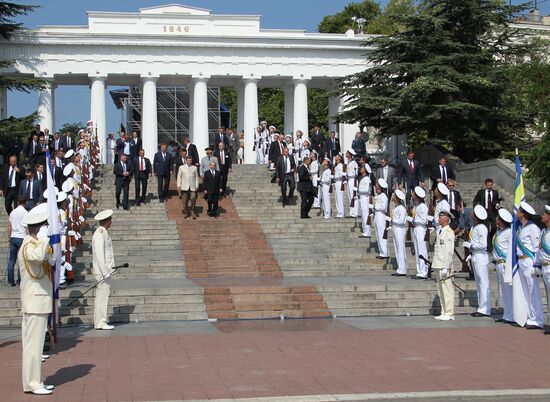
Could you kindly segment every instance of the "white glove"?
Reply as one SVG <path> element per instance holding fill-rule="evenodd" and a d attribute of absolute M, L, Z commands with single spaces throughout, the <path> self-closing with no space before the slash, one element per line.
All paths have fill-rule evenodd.
<path fill-rule="evenodd" d="M 69 230 L 67 234 L 72 237 L 74 237 L 76 233 L 74 230 Z"/>
<path fill-rule="evenodd" d="M 387 222 L 391 222 L 392 220 L 392 218 L 388 216 L 386 216 L 385 219 Z"/>
<path fill-rule="evenodd" d="M 442 272 L 442 276 L 443 276 L 447 277 L 448 273 L 448 269 L 442 269 L 441 272 Z"/>
<path fill-rule="evenodd" d="M 85 218 L 83 216 L 79 216 L 79 220 L 81 223 L 85 222 Z"/>
<path fill-rule="evenodd" d="M 372 204 L 370 204 L 368 205 L 369 209 L 373 209 L 374 207 L 374 205 Z"/>
<path fill-rule="evenodd" d="M 406 221 L 411 223 L 413 222 L 413 218 L 411 216 L 407 216 L 406 219 Z"/>
<path fill-rule="evenodd" d="M 434 216 L 429 216 L 428 214 L 427 219 L 430 223 L 431 222 L 434 220 Z"/>
<path fill-rule="evenodd" d="M 468 248 L 468 250 L 471 246 L 470 242 L 466 242 L 468 241 L 464 242 L 463 241 L 463 246 L 464 248 Z"/>
<path fill-rule="evenodd" d="M 65 262 L 63 266 L 64 266 L 66 272 L 67 271 L 72 271 L 73 269 L 73 267 L 69 262 Z"/>
<path fill-rule="evenodd" d="M 538 275 L 538 271 L 535 267 L 531 267 L 533 268 L 530 268 L 530 273 L 532 277 L 537 277 Z"/>
<path fill-rule="evenodd" d="M 392 230 L 392 226 L 388 226 L 387 230 L 389 231 Z"/>
<path fill-rule="evenodd" d="M 469 262 L 471 259 L 471 255 L 468 255 L 466 259 L 465 258 L 465 262 Z"/>

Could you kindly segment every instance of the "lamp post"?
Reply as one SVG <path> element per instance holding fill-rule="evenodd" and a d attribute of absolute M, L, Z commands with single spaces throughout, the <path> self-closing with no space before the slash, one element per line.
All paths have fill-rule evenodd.
<path fill-rule="evenodd" d="M 353 16 L 352 19 L 358 26 L 358 34 L 363 34 L 363 27 L 366 21 L 366 19 L 365 18 Z"/>

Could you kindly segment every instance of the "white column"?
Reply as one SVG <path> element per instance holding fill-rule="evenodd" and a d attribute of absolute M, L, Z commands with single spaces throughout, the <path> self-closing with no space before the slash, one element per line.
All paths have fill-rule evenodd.
<path fill-rule="evenodd" d="M 244 130 L 244 90 L 243 86 L 239 84 L 235 87 L 237 94 L 237 132 Z"/>
<path fill-rule="evenodd" d="M 209 145 L 208 120 L 208 99 L 207 84 L 209 77 L 199 76 L 201 77 L 193 77 L 192 81 L 193 83 L 193 94 L 192 117 L 193 121 L 192 125 L 193 129 L 193 140 L 197 148 L 200 157 L 205 155 L 204 149 Z"/>
<path fill-rule="evenodd" d="M 2 119 L 6 119 L 7 117 L 7 104 L 8 106 L 7 99 L 7 88 L 3 87 L 1 88 L 0 89 L 0 120 Z"/>
<path fill-rule="evenodd" d="M 38 110 L 39 122 L 42 132 L 45 128 L 49 129 L 50 133 L 54 133 L 54 88 L 55 84 L 52 81 L 48 81 L 45 88 L 39 91 Z"/>
<path fill-rule="evenodd" d="M 293 127 L 294 119 L 294 86 L 288 86 L 284 88 L 284 134 L 290 134 L 294 137 L 294 131 Z"/>
<path fill-rule="evenodd" d="M 105 86 L 106 76 L 97 76 L 95 77 L 90 77 L 91 89 L 90 112 L 90 120 L 92 120 L 94 127 L 97 133 L 97 136 L 100 148 L 100 163 L 106 163 L 106 130 L 105 107 Z"/>
<path fill-rule="evenodd" d="M 254 140 L 254 134 L 259 122 L 258 121 L 258 97 L 257 84 L 260 77 L 253 78 L 243 78 L 244 88 L 244 110 L 243 114 L 244 130 L 245 135 L 244 138 L 244 163 L 249 164 L 256 164 L 256 154 L 253 150 Z"/>
<path fill-rule="evenodd" d="M 149 76 L 145 77 L 141 77 L 142 86 L 142 130 L 141 135 L 143 147 L 146 157 L 152 159 L 157 151 L 158 149 L 158 136 L 157 113 L 157 84 L 158 76 Z"/>
<path fill-rule="evenodd" d="M 330 96 L 328 99 L 328 126 L 329 132 L 334 131 L 339 133 L 339 124 L 334 122 L 335 117 L 341 110 L 341 98 L 337 96 Z"/>
<path fill-rule="evenodd" d="M 193 124 L 193 88 L 192 86 L 188 89 L 189 97 L 189 126 L 188 128 L 189 132 L 189 136 L 191 143 L 195 143 L 194 131 Z"/>
<path fill-rule="evenodd" d="M 303 138 L 308 138 L 309 129 L 308 124 L 308 108 L 307 85 L 308 79 L 303 78 L 293 79 L 294 84 L 293 117 L 293 131 L 300 130 L 303 132 Z"/>

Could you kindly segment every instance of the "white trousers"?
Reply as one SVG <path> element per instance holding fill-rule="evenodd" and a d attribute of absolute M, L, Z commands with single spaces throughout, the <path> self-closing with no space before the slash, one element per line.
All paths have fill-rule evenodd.
<path fill-rule="evenodd" d="M 500 299 L 504 312 L 503 319 L 509 321 L 513 321 L 513 296 L 512 283 L 504 283 L 504 276 L 505 266 L 504 262 L 499 264 L 495 264 L 499 288 Z"/>
<path fill-rule="evenodd" d="M 321 192 L 321 188 L 319 188 L 318 195 L 318 196 L 314 198 L 314 202 L 312 206 L 314 208 L 320 208 L 320 204 L 321 202 L 320 197 L 321 199 L 319 192 Z M 317 175 L 312 175 L 312 178 L 313 186 L 317 186 L 319 183 L 319 179 Z"/>
<path fill-rule="evenodd" d="M 543 328 L 544 320 L 544 313 L 541 295 L 540 292 L 540 287 L 539 278 L 532 275 L 533 271 L 533 260 L 529 258 L 525 259 L 519 259 L 518 262 L 519 273 L 527 304 L 527 325 L 535 325 Z"/>
<path fill-rule="evenodd" d="M 366 195 L 360 195 L 358 201 L 360 205 L 362 228 L 362 234 L 367 237 L 371 237 L 371 226 L 367 224 L 368 219 L 369 211 L 370 196 Z M 357 207 L 357 201 L 356 204 Z"/>
<path fill-rule="evenodd" d="M 323 212 L 324 218 L 329 219 L 331 216 L 331 212 L 330 189 L 330 185 L 324 184 L 322 184 L 321 187 L 322 196 Z"/>
<path fill-rule="evenodd" d="M 390 257 L 388 243 L 387 239 L 383 238 L 386 225 L 386 219 L 385 221 L 386 215 L 381 212 L 375 212 L 374 221 L 376 230 L 377 244 L 378 244 L 379 256 L 384 257 Z"/>
<path fill-rule="evenodd" d="M 396 227 L 392 227 L 394 247 L 396 256 L 397 264 L 397 274 L 407 274 L 407 259 L 405 242 L 406 240 L 406 228 Z"/>
<path fill-rule="evenodd" d="M 345 216 L 344 203 L 344 191 L 340 190 L 341 186 L 341 182 L 336 182 L 334 185 L 335 200 L 337 213 L 336 217 L 339 218 L 344 218 Z"/>
<path fill-rule="evenodd" d="M 415 260 L 417 275 L 418 276 L 426 278 L 428 275 L 428 269 L 425 262 L 419 256 L 423 256 L 428 259 L 427 250 L 427 242 L 424 240 L 426 231 L 427 229 L 424 227 L 418 226 L 413 229 L 413 244 L 415 252 Z"/>
<path fill-rule="evenodd" d="M 472 263 L 474 270 L 477 293 L 478 305 L 477 311 L 482 314 L 491 315 L 491 295 L 489 279 L 488 266 L 489 261 L 487 253 L 474 253 L 472 256 Z"/>
<path fill-rule="evenodd" d="M 547 303 L 547 307 L 550 313 L 550 266 L 543 266 L 541 271 L 546 291 Z"/>
<path fill-rule="evenodd" d="M 107 315 L 108 300 L 110 293 L 110 284 L 108 283 L 109 279 L 103 282 L 98 285 L 95 292 L 94 309 L 94 326 L 96 329 L 101 328 L 105 325 L 108 324 Z"/>
<path fill-rule="evenodd" d="M 107 150 L 106 157 L 106 163 L 110 165 L 114 163 L 115 151 L 116 150 L 111 149 L 109 150 Z"/>
<path fill-rule="evenodd" d="M 24 392 L 30 392 L 44 387 L 42 379 L 41 363 L 43 351 L 45 336 L 47 325 L 48 314 L 34 314 L 24 313 L 22 321 L 22 383 Z"/>
<path fill-rule="evenodd" d="M 267 157 L 266 153 L 265 155 L 265 149 L 264 151 L 263 147 L 258 147 L 256 150 L 258 163 L 261 164 L 265 164 L 268 162 Z"/>
<path fill-rule="evenodd" d="M 353 207 L 351 207 L 351 201 L 353 198 L 353 185 L 350 185 L 348 181 L 347 191 L 348 195 L 349 202 L 350 200 L 349 215 L 352 217 L 357 217 L 359 208 L 357 200 L 356 201 Z M 353 183 L 353 181 L 350 182 Z"/>
<path fill-rule="evenodd" d="M 451 279 L 445 279 L 452 275 L 452 271 L 448 271 L 448 274 L 443 275 L 443 269 L 437 269 L 436 277 L 438 292 L 440 298 L 441 308 L 441 314 L 443 315 L 454 316 L 454 287 Z"/>

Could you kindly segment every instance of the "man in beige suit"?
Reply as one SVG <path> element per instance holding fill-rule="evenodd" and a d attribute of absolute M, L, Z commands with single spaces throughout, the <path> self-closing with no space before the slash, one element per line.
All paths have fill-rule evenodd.
<path fill-rule="evenodd" d="M 185 220 L 193 213 L 193 219 L 196 219 L 197 215 L 195 209 L 197 191 L 199 183 L 199 177 L 197 168 L 193 163 L 193 158 L 187 158 L 185 164 L 180 166 L 177 173 L 177 185 L 181 192 L 183 206 L 182 213 L 185 214 Z"/>
<path fill-rule="evenodd" d="M 53 253 L 47 237 L 38 239 L 38 233 L 42 225 L 47 223 L 48 213 L 44 211 L 32 210 L 23 218 L 23 224 L 27 225 L 28 234 L 24 239 L 18 254 L 18 264 L 21 269 L 21 311 L 23 315 L 22 324 L 22 380 L 24 392 L 40 395 L 47 395 L 52 393 L 54 385 L 45 385 L 42 380 L 41 364 L 48 314 L 52 312 L 53 292 L 51 278 L 50 261 Z"/>
<path fill-rule="evenodd" d="M 437 283 L 441 306 L 441 315 L 434 318 L 443 321 L 454 320 L 454 289 L 452 280 L 454 276 L 453 269 L 453 257 L 455 241 L 454 231 L 450 228 L 449 224 L 453 216 L 449 209 L 443 208 L 439 213 L 439 221 L 440 227 L 437 231 L 437 236 L 434 249 L 432 268 L 437 271 L 436 279 Z"/>
<path fill-rule="evenodd" d="M 93 273 L 95 278 L 98 282 L 95 295 L 94 308 L 94 328 L 100 330 L 111 330 L 115 327 L 107 323 L 107 312 L 108 300 L 110 292 L 110 279 L 115 263 L 111 239 L 107 230 L 111 227 L 113 210 L 108 209 L 100 212 L 93 218 L 99 222 L 99 226 L 94 233 L 92 239 L 93 267 Z"/>

